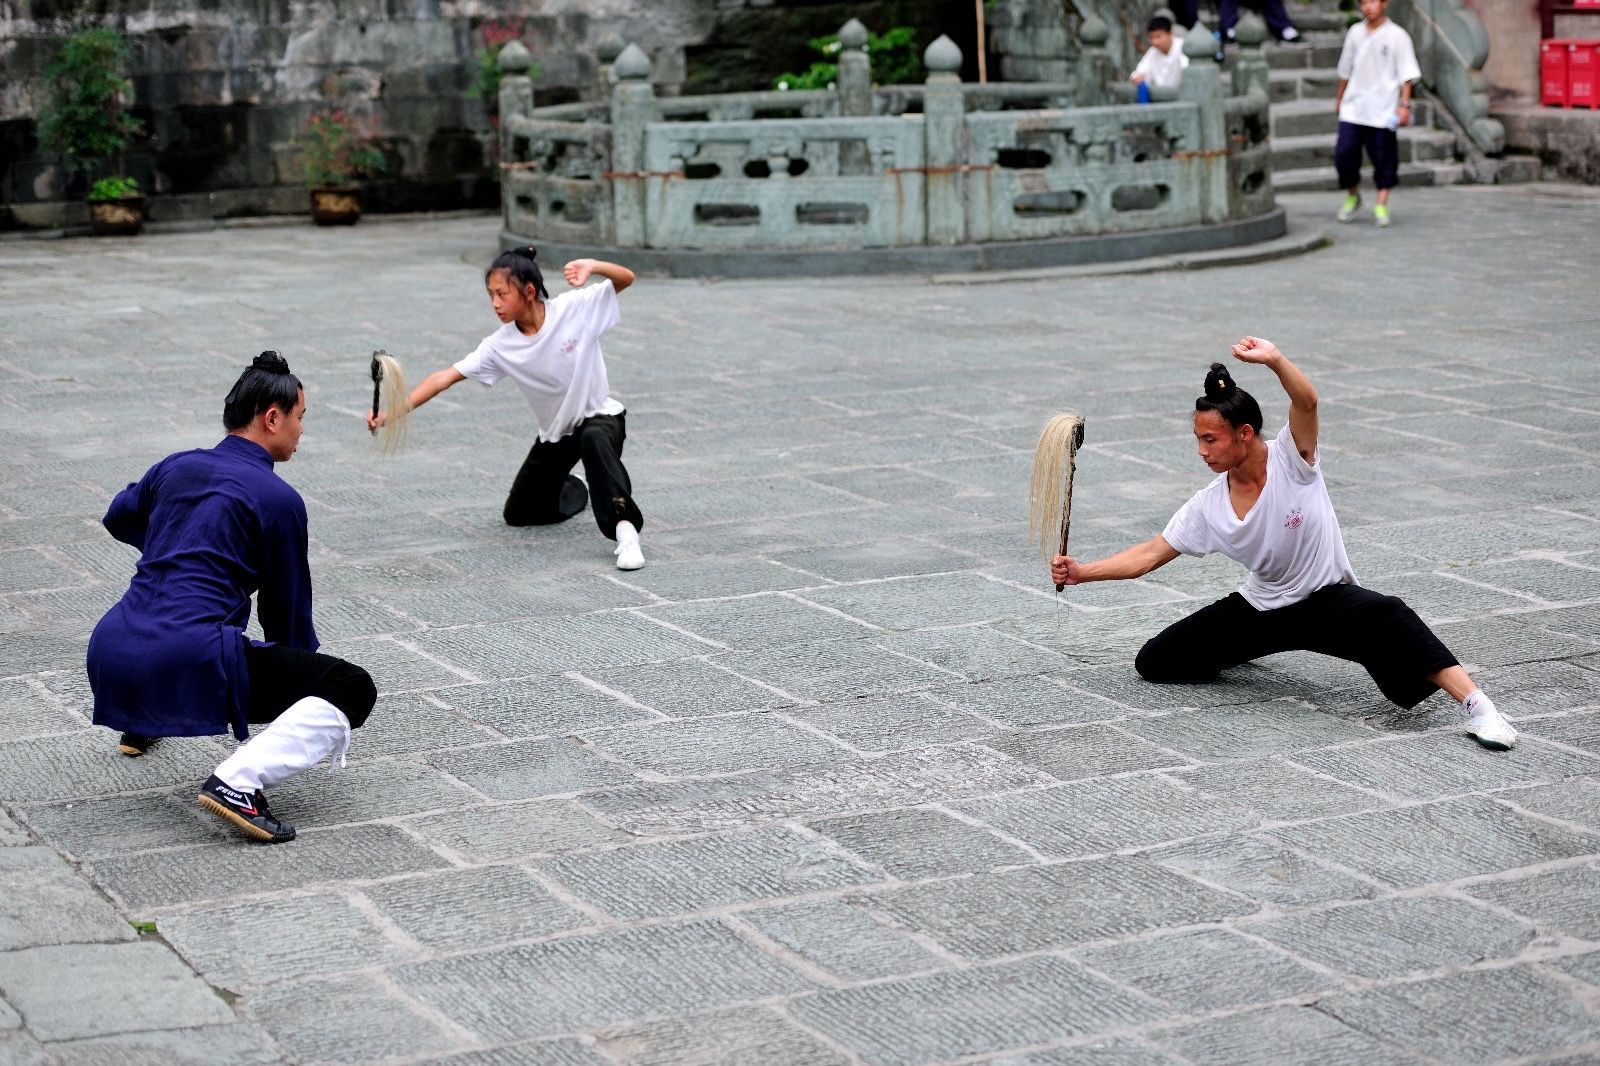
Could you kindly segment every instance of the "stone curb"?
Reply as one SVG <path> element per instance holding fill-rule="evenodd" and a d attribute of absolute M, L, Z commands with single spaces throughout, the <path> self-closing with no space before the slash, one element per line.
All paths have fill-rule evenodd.
<path fill-rule="evenodd" d="M 1258 263 L 1304 254 L 1330 246 L 1335 242 L 1324 230 L 1314 229 L 1287 235 L 1278 239 L 1238 248 L 1167 256 L 1158 256 L 1107 264 L 997 272 L 940 275 L 931 279 L 934 284 L 973 285 L 1072 277 L 1140 274 L 1174 270 L 1193 270 Z"/>
<path fill-rule="evenodd" d="M 609 249 L 537 239 L 503 230 L 499 237 L 502 250 L 534 243 L 552 262 L 587 256 L 624 261 L 632 267 L 662 277 L 737 278 L 864 275 L 930 275 L 1112 265 L 1123 265 L 1175 248 L 1177 257 L 1228 250 L 1274 241 L 1287 233 L 1286 210 L 1277 207 L 1260 216 L 1215 224 L 1074 237 L 945 246 L 915 246 L 883 248 L 707 250 Z"/>
<path fill-rule="evenodd" d="M 229 218 L 180 220 L 168 222 L 147 222 L 140 235 L 184 234 L 222 230 L 268 228 L 306 227 L 312 225 L 309 213 Z M 426 222 L 477 217 L 496 217 L 498 212 L 469 209 L 451 211 L 362 215 L 366 226 L 378 224 Z M 0 243 L 89 237 L 93 235 L 88 226 L 73 226 L 49 229 L 0 232 Z"/>

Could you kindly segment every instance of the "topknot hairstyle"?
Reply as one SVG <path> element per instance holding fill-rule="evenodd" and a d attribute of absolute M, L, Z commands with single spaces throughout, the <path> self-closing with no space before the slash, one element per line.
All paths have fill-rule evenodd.
<path fill-rule="evenodd" d="M 1207 373 L 1203 387 L 1204 395 L 1195 400 L 1195 412 L 1215 411 L 1235 429 L 1249 424 L 1258 435 L 1264 422 L 1259 403 L 1247 392 L 1238 387 L 1226 366 L 1221 363 L 1212 363 Z"/>
<path fill-rule="evenodd" d="M 244 428 L 260 414 L 275 406 L 287 414 L 295 409 L 302 386 L 281 354 L 275 350 L 267 350 L 258 355 L 241 375 L 225 398 L 223 418 L 225 428 L 231 432 Z"/>
<path fill-rule="evenodd" d="M 485 282 L 498 271 L 505 270 L 520 292 L 526 285 L 533 284 L 541 300 L 549 300 L 549 295 L 544 283 L 541 270 L 536 261 L 537 249 L 531 244 L 502 253 L 495 258 L 486 271 Z"/>

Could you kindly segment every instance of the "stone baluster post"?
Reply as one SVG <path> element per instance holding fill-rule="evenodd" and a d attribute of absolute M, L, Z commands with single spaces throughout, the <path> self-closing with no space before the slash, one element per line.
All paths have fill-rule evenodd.
<path fill-rule="evenodd" d="M 1192 171 L 1200 181 L 1202 222 L 1218 222 L 1226 220 L 1228 200 L 1226 153 L 1229 149 L 1225 109 L 1225 93 L 1218 66 L 1214 60 L 1215 44 L 1211 30 L 1201 21 L 1197 21 L 1184 42 L 1184 54 L 1189 58 L 1178 92 L 1178 100 L 1197 104 L 1200 135 L 1199 144 L 1185 147 L 1185 151 L 1192 152 L 1196 164 Z"/>
<path fill-rule="evenodd" d="M 865 49 L 869 35 L 862 23 L 852 17 L 838 32 L 841 49 L 838 59 L 837 89 L 840 115 L 848 117 L 870 117 L 872 113 L 872 97 L 870 59 Z M 862 175 L 870 173 L 870 157 L 867 142 L 858 140 L 844 141 L 839 148 L 840 175 Z"/>
<path fill-rule="evenodd" d="M 596 101 L 609 101 L 614 83 L 613 65 L 627 45 L 616 32 L 606 31 L 595 45 L 597 63 L 593 88 Z"/>
<path fill-rule="evenodd" d="M 1112 79 L 1113 65 L 1106 46 L 1109 39 L 1109 30 L 1105 22 L 1092 12 L 1081 24 L 1079 35 L 1082 47 L 1076 69 L 1076 106 L 1097 106 L 1110 102 L 1106 84 Z"/>
<path fill-rule="evenodd" d="M 502 75 L 498 96 L 499 129 L 498 134 L 498 162 L 504 164 L 517 162 L 516 138 L 512 131 L 516 117 L 531 117 L 534 104 L 532 81 L 527 73 L 533 60 L 526 47 L 517 40 L 511 40 L 500 49 L 497 59 Z M 503 226 L 513 232 L 530 232 L 514 215 L 517 196 L 507 192 L 513 172 L 501 169 L 501 194 Z"/>
<path fill-rule="evenodd" d="M 531 117 L 534 101 L 532 82 L 527 74 L 532 62 L 531 54 L 520 41 L 512 40 L 504 45 L 498 54 L 498 62 L 502 75 L 498 97 L 498 108 L 500 119 L 500 157 L 502 162 L 513 162 L 513 138 L 509 131 L 511 124 L 508 120 L 515 116 Z"/>
<path fill-rule="evenodd" d="M 629 44 L 617 57 L 612 69 L 616 79 L 611 94 L 612 151 L 614 231 L 617 245 L 623 247 L 643 247 L 646 242 L 645 201 L 648 181 L 641 174 L 645 170 L 644 143 L 646 126 L 657 118 L 654 91 L 648 79 L 651 69 L 649 58 L 636 44 Z"/>
<path fill-rule="evenodd" d="M 925 49 L 923 60 L 928 73 L 924 96 L 924 128 L 925 202 L 927 222 L 927 244 L 948 245 L 961 243 L 965 235 L 965 175 L 959 168 L 966 162 L 965 105 L 959 75 L 962 59 L 960 49 L 946 36 L 942 35 Z"/>
<path fill-rule="evenodd" d="M 1238 96 L 1248 95 L 1252 90 L 1257 90 L 1270 101 L 1270 71 L 1263 49 L 1267 34 L 1265 23 L 1255 12 L 1246 10 L 1241 16 L 1235 29 L 1239 50 L 1230 65 L 1232 77 L 1232 94 Z"/>

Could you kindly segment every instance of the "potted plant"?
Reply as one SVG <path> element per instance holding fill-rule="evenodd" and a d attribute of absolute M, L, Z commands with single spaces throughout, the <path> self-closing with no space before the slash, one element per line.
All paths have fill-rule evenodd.
<path fill-rule="evenodd" d="M 97 234 L 136 234 L 143 226 L 145 201 L 133 179 L 125 177 L 124 154 L 130 138 L 142 129 L 142 123 L 128 113 L 133 84 L 120 73 L 128 58 L 127 41 L 116 31 L 96 28 L 70 35 L 46 70 L 45 102 L 39 114 L 39 137 L 45 149 L 62 157 L 68 176 L 87 176 L 115 159 L 114 175 L 97 180 L 89 194 L 92 229 Z"/>
<path fill-rule="evenodd" d="M 385 158 L 369 133 L 369 124 L 353 117 L 342 109 L 314 113 L 308 118 L 302 143 L 302 164 L 310 195 L 313 220 L 319 225 L 351 225 L 360 219 L 362 205 L 360 180 L 384 170 Z"/>
<path fill-rule="evenodd" d="M 87 196 L 92 233 L 99 236 L 136 235 L 142 230 L 145 214 L 145 200 L 135 179 L 128 177 L 107 177 L 97 180 L 92 186 Z"/>

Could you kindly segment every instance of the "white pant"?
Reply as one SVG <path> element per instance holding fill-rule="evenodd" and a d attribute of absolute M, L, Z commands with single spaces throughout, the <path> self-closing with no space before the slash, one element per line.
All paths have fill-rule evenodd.
<path fill-rule="evenodd" d="M 344 713 L 321 697 L 306 697 L 293 704 L 276 719 L 242 745 L 214 771 L 216 777 L 231 787 L 248 794 L 274 786 L 332 756 L 334 768 L 343 767 L 350 739 L 350 724 Z"/>

